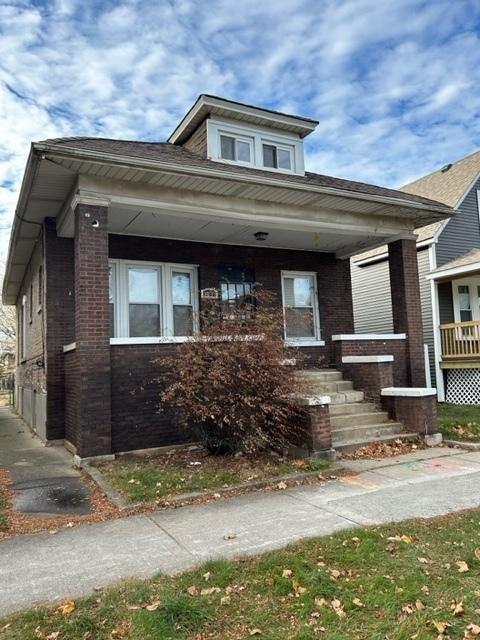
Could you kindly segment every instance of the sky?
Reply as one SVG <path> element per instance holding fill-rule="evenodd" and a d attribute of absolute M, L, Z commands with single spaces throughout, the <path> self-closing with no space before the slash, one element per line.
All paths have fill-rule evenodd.
<path fill-rule="evenodd" d="M 30 142 L 55 137 L 79 135 L 148 140 L 164 140 L 200 93 L 209 93 L 252 104 L 315 118 L 321 123 L 306 141 L 306 170 L 388 186 L 399 186 L 480 148 L 480 0 L 130 0 L 120 1 L 68 0 L 0 2 L 0 258 L 4 256 Z"/>

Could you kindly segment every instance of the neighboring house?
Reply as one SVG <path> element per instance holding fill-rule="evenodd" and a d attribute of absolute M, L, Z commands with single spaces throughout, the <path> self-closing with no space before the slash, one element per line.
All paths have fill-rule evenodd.
<path fill-rule="evenodd" d="M 421 295 L 424 341 L 428 348 L 430 376 L 428 383 L 437 387 L 439 400 L 457 403 L 480 403 L 480 150 L 403 187 L 401 191 L 434 199 L 457 209 L 457 214 L 451 219 L 429 225 L 417 230 L 417 245 L 418 267 Z M 352 257 L 352 275 L 355 327 L 357 332 L 388 331 L 392 329 L 392 312 L 389 279 L 387 246 Z"/>
<path fill-rule="evenodd" d="M 352 378 L 365 367 L 372 373 L 367 398 L 380 394 L 379 371 L 382 385 L 424 386 L 423 338 L 418 330 L 420 319 L 418 281 L 406 277 L 416 258 L 413 228 L 442 221 L 452 214 L 451 208 L 426 198 L 376 186 L 305 172 L 303 139 L 317 127 L 315 121 L 202 94 L 166 142 L 143 142 L 81 137 L 48 140 L 32 143 L 13 226 L 3 290 L 4 303 L 18 306 L 17 409 L 43 440 L 63 440 L 80 458 L 179 443 L 184 437 L 175 415 L 158 406 L 159 386 L 155 356 L 173 350 L 197 331 L 203 292 L 225 285 L 225 302 L 247 294 L 248 284 L 255 279 L 277 295 L 285 310 L 285 340 L 303 350 L 314 367 L 336 366 Z M 390 243 L 393 290 L 398 305 L 392 335 L 354 336 L 349 256 L 382 243 Z M 364 399 L 363 392 L 331 393 L 339 415 L 344 404 Z M 349 383 L 330 382 L 329 392 L 349 388 Z M 331 438 L 330 417 L 317 429 Z M 356 413 L 370 408 L 346 406 L 354 425 Z M 299 328 L 295 320 L 298 309 L 309 320 Z"/>

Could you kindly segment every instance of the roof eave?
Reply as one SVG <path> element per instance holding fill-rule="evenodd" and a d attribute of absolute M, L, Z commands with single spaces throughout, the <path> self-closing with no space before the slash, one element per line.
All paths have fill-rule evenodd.
<path fill-rule="evenodd" d="M 117 165 L 124 165 L 153 170 L 159 170 L 186 173 L 197 176 L 234 180 L 238 182 L 243 182 L 310 192 L 328 195 L 335 195 L 354 199 L 369 200 L 376 203 L 407 207 L 424 211 L 436 212 L 443 218 L 454 215 L 455 211 L 450 207 L 434 201 L 421 202 L 374 194 L 368 194 L 363 192 L 297 182 L 289 182 L 275 176 L 261 176 L 238 173 L 206 167 L 190 166 L 182 164 L 146 159 L 130 156 L 111 154 L 83 149 L 78 149 L 66 146 L 59 147 L 45 142 L 37 142 L 32 144 L 36 151 L 83 160 L 88 160 L 100 162 L 107 162 Z"/>

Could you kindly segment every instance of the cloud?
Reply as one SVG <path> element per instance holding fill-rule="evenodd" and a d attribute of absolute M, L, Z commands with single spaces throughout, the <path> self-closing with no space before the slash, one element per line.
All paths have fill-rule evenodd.
<path fill-rule="evenodd" d="M 89 135 L 157 140 L 165 139 L 199 93 L 206 92 L 319 118 L 319 129 L 307 139 L 307 169 L 387 185 L 399 185 L 480 147 L 480 6 L 477 0 L 397 0 L 391 3 L 386 0 L 209 0 L 173 0 L 141 1 L 25 0 L 0 4 L 0 255 L 5 254 L 6 228 L 11 221 L 30 141 L 68 135 Z"/>

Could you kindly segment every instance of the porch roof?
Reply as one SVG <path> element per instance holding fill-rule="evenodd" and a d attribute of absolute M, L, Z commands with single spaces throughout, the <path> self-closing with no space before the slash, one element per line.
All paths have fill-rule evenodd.
<path fill-rule="evenodd" d="M 427 277 L 428 279 L 439 280 L 448 280 L 466 274 L 474 274 L 480 272 L 480 249 L 472 249 L 472 250 L 432 271 Z"/>
<path fill-rule="evenodd" d="M 414 228 L 446 218 L 455 212 L 449 207 L 426 198 L 364 183 L 311 173 L 305 175 L 281 174 L 215 162 L 199 156 L 180 146 L 162 142 L 158 143 L 89 138 L 62 138 L 33 143 L 27 163 L 12 230 L 3 289 L 3 299 L 6 304 L 15 304 L 25 271 L 40 233 L 40 226 L 46 217 L 61 217 L 78 189 L 80 178 L 119 185 L 125 190 L 169 189 L 169 193 L 190 194 L 190 202 L 217 198 L 217 202 L 223 198 L 225 211 L 215 210 L 217 225 L 222 223 L 227 212 L 231 224 L 240 225 L 248 218 L 250 224 L 281 227 L 287 232 L 309 234 L 310 244 L 304 247 L 309 250 L 330 251 L 345 250 L 341 257 L 346 257 L 350 246 L 345 242 L 349 228 L 352 233 L 350 241 L 366 249 L 383 244 L 396 234 L 409 233 Z M 311 242 L 317 230 L 336 235 L 335 246 L 318 244 L 312 248 Z M 152 216 L 154 207 L 162 204 L 154 198 L 145 204 Z M 191 207 L 192 217 L 207 213 Z M 288 210 L 295 213 L 288 219 L 278 212 Z M 238 203 L 243 203 L 249 214 L 242 213 Z M 295 222 L 295 226 L 284 225 L 285 220 Z M 175 225 L 180 218 L 180 212 L 175 212 Z M 260 215 L 269 207 L 268 215 Z M 112 228 L 112 233 L 120 233 L 118 229 Z M 117 224 L 122 213 L 119 208 Z M 251 228 L 246 232 L 251 237 Z"/>

